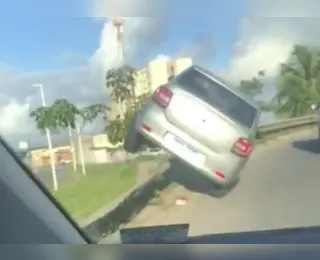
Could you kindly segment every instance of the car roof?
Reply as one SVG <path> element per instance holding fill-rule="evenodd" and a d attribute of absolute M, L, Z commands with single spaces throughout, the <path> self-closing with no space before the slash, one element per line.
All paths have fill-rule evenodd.
<path fill-rule="evenodd" d="M 221 85 L 227 88 L 235 94 L 240 97 L 245 101 L 257 109 L 259 109 L 259 106 L 256 101 L 255 101 L 250 97 L 247 95 L 237 87 L 236 87 L 232 84 L 224 79 L 216 75 L 212 72 L 198 65 L 193 65 L 189 67 L 190 71 L 192 69 L 194 69 L 201 72 L 205 74 Z"/>

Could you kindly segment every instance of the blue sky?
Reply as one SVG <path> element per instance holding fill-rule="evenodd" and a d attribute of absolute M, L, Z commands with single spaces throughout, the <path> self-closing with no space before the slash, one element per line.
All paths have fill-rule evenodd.
<path fill-rule="evenodd" d="M 2 41 L 0 52 L 0 62 L 16 69 L 27 71 L 52 70 L 68 68 L 79 65 L 92 55 L 99 45 L 99 39 L 103 24 L 92 18 L 84 18 L 67 15 L 76 10 L 74 1 L 65 1 L 59 0 L 54 2 L 34 0 L 24 1 L 19 0 L 19 4 L 15 1 L 7 1 L 2 5 L 7 5 L 0 12 L 9 14 L 17 9 L 16 5 L 21 6 L 24 11 L 23 15 L 8 15 L 0 16 L 0 30 Z M 164 27 L 168 36 L 164 44 L 154 49 L 149 55 L 165 54 L 169 55 L 178 51 L 181 47 L 191 41 L 194 36 L 200 33 L 211 35 L 214 41 L 215 58 L 211 63 L 223 68 L 229 58 L 233 42 L 237 35 L 239 20 L 246 12 L 246 7 L 238 0 L 232 5 L 226 1 L 216 2 L 214 10 L 187 4 L 191 1 L 186 1 L 181 12 L 183 16 L 176 18 L 172 15 L 168 14 L 170 18 L 166 20 Z M 49 13 L 50 9 L 55 15 L 44 15 Z M 206 19 L 201 18 L 199 14 Z M 190 14 L 198 14 L 193 16 Z"/>
<path fill-rule="evenodd" d="M 105 97 L 101 93 L 103 87 L 99 77 L 84 66 L 100 46 L 100 38 L 104 26 L 103 21 L 94 18 L 84 17 L 88 12 L 85 7 L 84 3 L 91 0 L 50 1 L 40 0 L 3 1 L 0 13 L 0 32 L 1 36 L 0 61 L 0 68 L 7 67 L 14 71 L 12 75 L 6 76 L 6 70 L 0 72 L 0 78 L 2 82 L 2 92 L 0 96 L 4 108 L 12 100 L 18 101 L 17 110 L 22 111 L 17 118 L 18 125 L 23 120 L 28 127 L 23 132 L 29 140 L 29 133 L 36 133 L 33 122 L 29 121 L 27 104 L 32 108 L 39 106 L 39 98 L 36 89 L 25 87 L 40 82 L 45 85 L 45 91 L 48 103 L 54 99 L 63 97 L 82 105 L 87 102 L 100 102 Z M 162 43 L 147 47 L 142 44 L 135 51 L 135 59 L 134 64 L 141 66 L 142 61 L 161 55 L 173 56 L 193 42 L 196 36 L 203 35 L 211 37 L 213 42 L 214 55 L 209 55 L 206 64 L 210 69 L 223 71 L 227 66 L 233 52 L 233 46 L 238 37 L 242 19 L 248 12 L 247 0 L 241 1 L 220 1 L 208 0 L 204 1 L 186 0 L 176 0 L 172 2 L 165 0 L 167 4 L 165 8 L 166 15 L 159 9 L 164 35 Z M 129 6 L 138 12 L 142 5 L 136 6 L 136 1 L 146 4 L 149 0 L 126 0 Z M 6 129 L 8 133 L 15 131 L 15 124 L 9 120 Z M 140 26 L 139 29 L 144 30 L 157 34 L 157 32 Z M 243 68 L 242 64 L 237 63 L 233 70 Z M 249 57 L 249 68 L 256 57 Z M 106 0 L 102 3 L 108 3 L 112 9 L 111 0 Z M 66 70 L 66 73 L 49 73 L 62 70 Z M 75 70 L 71 69 L 80 67 L 84 70 Z M 5 117 L 10 119 L 8 112 Z M 107 57 L 107 52 L 101 52 Z M 16 133 L 22 135 L 21 130 Z M 22 71 L 28 73 L 18 74 Z M 5 82 L 7 76 L 9 82 Z M 240 72 L 243 78 L 242 70 Z"/>
<path fill-rule="evenodd" d="M 20 18 L 24 18 L 23 20 L 27 18 L 34 17 L 60 17 L 81 16 L 89 14 L 86 10 L 88 6 L 89 1 L 83 0 L 70 0 L 66 1 L 62 0 L 51 1 L 45 0 L 12 0 L 8 1 L 1 1 L 0 17 L 12 17 L 20 21 Z"/>
<path fill-rule="evenodd" d="M 21 68 L 25 70 L 40 70 L 55 69 L 58 67 L 64 67 L 66 61 L 62 58 L 60 62 L 56 58 L 65 53 L 73 52 L 86 56 L 90 56 L 99 44 L 99 35 L 103 24 L 97 22 L 90 18 L 32 18 L 20 21 L 14 18 L 6 19 L 1 18 L 0 21 L 0 28 L 1 38 L 6 40 L 1 43 L 0 54 L 1 62 L 17 68 Z"/>

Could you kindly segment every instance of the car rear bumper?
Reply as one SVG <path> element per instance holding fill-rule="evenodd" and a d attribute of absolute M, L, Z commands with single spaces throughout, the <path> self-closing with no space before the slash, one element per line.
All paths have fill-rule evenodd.
<path fill-rule="evenodd" d="M 155 143 L 171 154 L 179 158 L 197 171 L 210 179 L 216 184 L 222 186 L 226 186 L 238 180 L 240 171 L 242 170 L 246 163 L 247 159 L 238 157 L 230 152 L 224 153 L 218 153 L 201 144 L 183 132 L 168 121 L 164 115 L 163 110 L 154 106 L 152 109 L 147 110 L 136 120 L 136 130 L 143 134 L 146 138 Z M 201 165 L 196 164 L 187 159 L 180 153 L 168 146 L 164 139 L 165 135 L 169 132 L 180 138 L 193 147 L 195 147 L 200 153 L 205 155 L 205 163 Z"/>

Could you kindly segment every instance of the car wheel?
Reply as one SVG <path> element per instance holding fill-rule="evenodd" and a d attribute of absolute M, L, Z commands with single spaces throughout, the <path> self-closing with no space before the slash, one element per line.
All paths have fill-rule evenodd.
<path fill-rule="evenodd" d="M 135 130 L 134 125 L 134 121 L 130 126 L 125 137 L 124 144 L 124 150 L 129 153 L 135 153 L 139 151 L 142 145 L 143 138 L 141 134 Z"/>

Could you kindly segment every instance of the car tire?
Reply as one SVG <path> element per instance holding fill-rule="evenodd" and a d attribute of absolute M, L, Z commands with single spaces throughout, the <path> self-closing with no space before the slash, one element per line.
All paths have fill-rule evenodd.
<path fill-rule="evenodd" d="M 139 151 L 140 150 L 143 138 L 141 134 L 137 131 L 135 130 L 134 125 L 134 121 L 130 126 L 125 137 L 124 144 L 124 146 L 123 147 L 126 152 L 131 153 L 135 153 Z"/>

